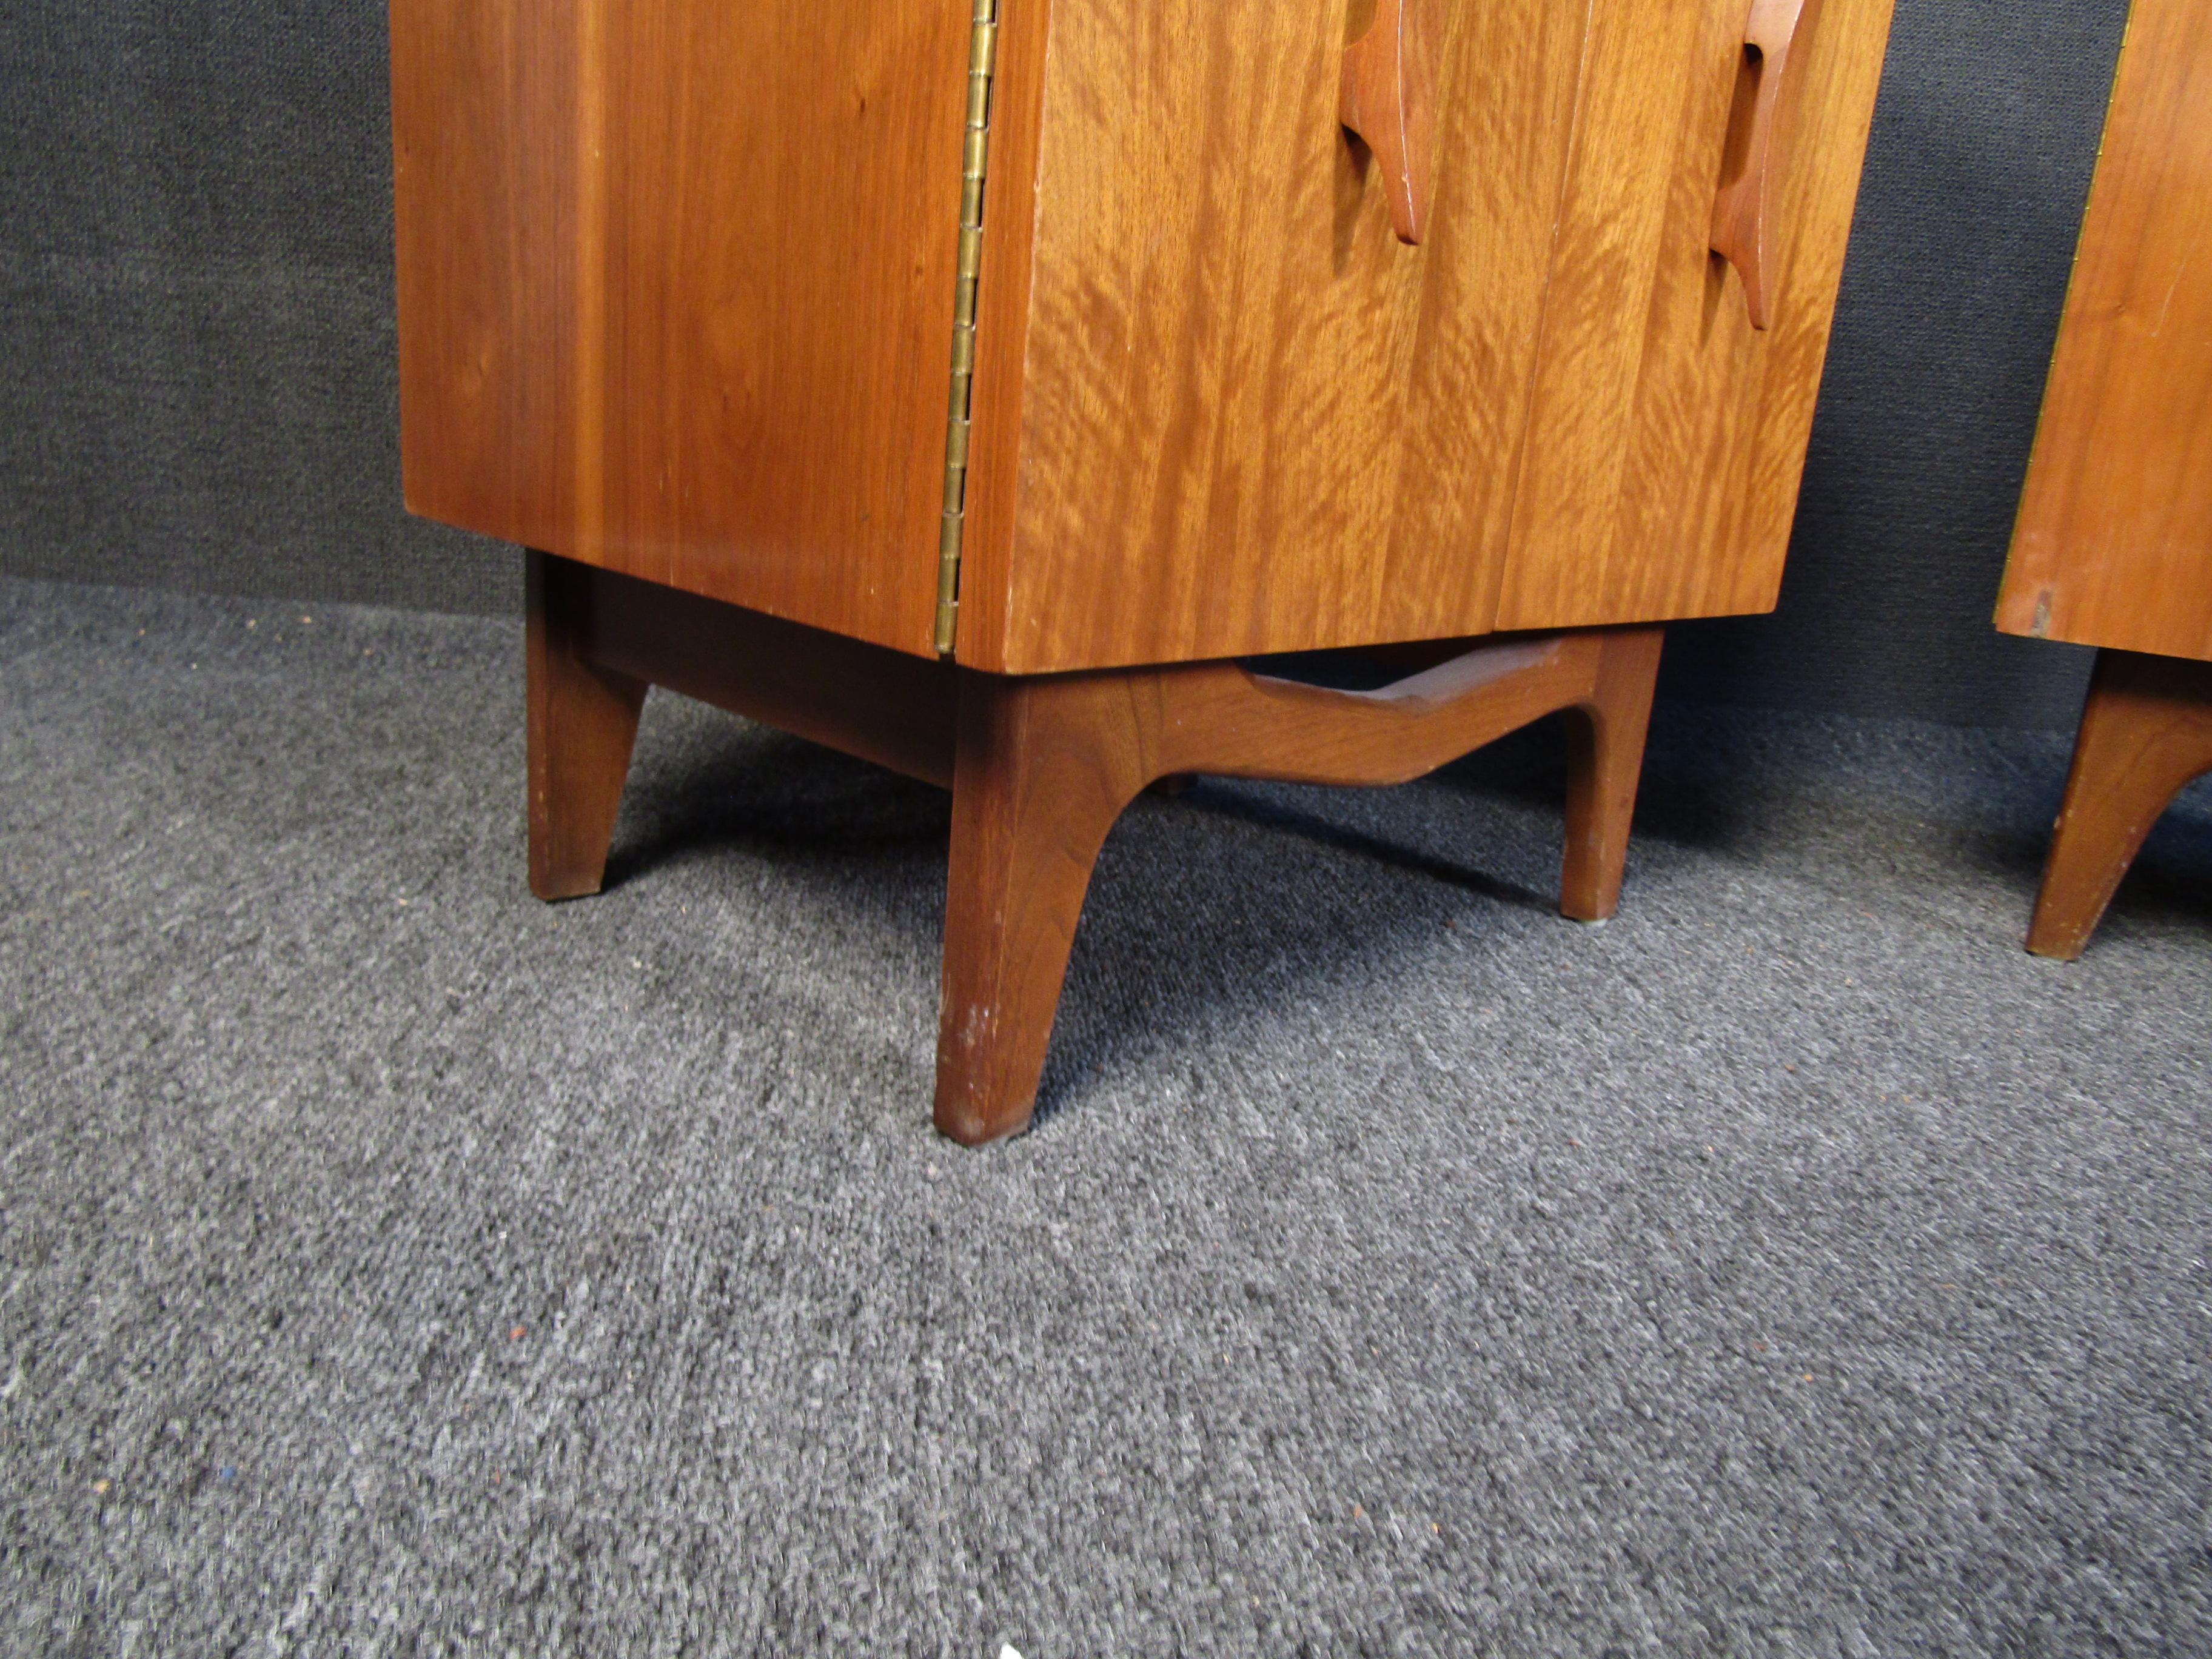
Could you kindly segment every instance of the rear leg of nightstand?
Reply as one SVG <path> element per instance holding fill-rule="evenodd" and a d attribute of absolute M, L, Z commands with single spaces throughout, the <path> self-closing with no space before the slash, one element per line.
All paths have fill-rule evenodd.
<path fill-rule="evenodd" d="M 589 660 L 592 589 L 586 568 L 533 550 L 526 555 L 529 850 L 531 890 L 548 901 L 587 896 L 599 891 L 645 695 L 646 683 Z"/>
<path fill-rule="evenodd" d="M 2107 649 L 2099 658 L 2027 946 L 2034 954 L 2069 961 L 2080 957 L 2152 828 L 2184 786 L 2212 769 L 2212 664 Z"/>
<path fill-rule="evenodd" d="M 1619 629 L 1605 635 L 1589 698 L 1566 711 L 1569 755 L 1565 853 L 1560 909 L 1570 919 L 1592 922 L 1610 919 L 1618 910 L 1664 635 L 1663 628 Z"/>

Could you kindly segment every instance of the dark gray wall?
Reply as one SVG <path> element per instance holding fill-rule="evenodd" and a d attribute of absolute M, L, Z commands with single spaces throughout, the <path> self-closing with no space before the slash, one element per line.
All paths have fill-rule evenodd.
<path fill-rule="evenodd" d="M 511 550 L 406 518 L 398 501 L 385 12 L 371 0 L 0 0 L 0 570 L 80 579 L 477 610 L 520 605 L 519 562 Z"/>
<path fill-rule="evenodd" d="M 520 583 L 512 550 L 405 519 L 398 504 L 383 7 L 374 0 L 0 0 L 0 572 L 478 611 L 513 608 Z M 1668 685 L 1678 696 L 2002 724 L 2063 724 L 2077 711 L 2083 653 L 1999 638 L 1988 624 L 2123 22 L 2124 0 L 1902 0 L 1784 603 L 1777 617 L 1678 629 Z"/>

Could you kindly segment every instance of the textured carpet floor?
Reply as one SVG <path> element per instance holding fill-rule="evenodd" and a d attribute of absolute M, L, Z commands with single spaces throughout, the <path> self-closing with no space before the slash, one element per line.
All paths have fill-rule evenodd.
<path fill-rule="evenodd" d="M 927 1126 L 947 805 L 933 792 L 670 697 L 649 705 L 608 895 L 548 909 L 524 890 L 519 631 L 509 625 L 0 583 L 0 1649 L 49 1653 L 646 1654 L 2139 1654 L 2210 1650 L 2212 805 L 2199 791 L 2164 824 L 2088 958 L 2059 968 L 2018 948 L 2064 756 L 2055 738 L 1662 709 L 1623 917 L 1593 931 L 1554 918 L 1558 773 L 1542 732 L 1401 792 L 1340 793 L 1218 783 L 1137 805 L 1109 845 L 1083 927 L 1036 1131 L 981 1155 L 938 1141 Z"/>

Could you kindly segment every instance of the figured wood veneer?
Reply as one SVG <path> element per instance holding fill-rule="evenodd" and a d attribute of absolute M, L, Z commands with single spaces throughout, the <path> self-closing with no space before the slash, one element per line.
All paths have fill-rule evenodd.
<path fill-rule="evenodd" d="M 955 649 L 969 666 L 1030 673 L 1759 610 L 1775 599 L 1889 15 L 1890 0 L 1829 0 L 1790 42 L 1790 97 L 1762 103 L 1759 332 L 1712 241 L 1752 0 L 1002 0 L 999 21 Z M 416 511 L 603 567 L 918 654 L 933 651 L 971 9 L 946 0 L 702 8 L 678 0 L 392 0 L 405 480 Z M 1400 133 L 1371 152 L 1343 129 L 1348 46 L 1365 124 Z M 1412 55 L 1395 67 L 1375 39 L 1396 17 Z"/>
<path fill-rule="evenodd" d="M 1349 14 L 1340 6 L 1263 0 L 1054 0 L 1050 10 L 1006 0 L 984 281 L 979 425 L 960 623 L 962 661 L 1023 673 L 1483 633 L 1505 532 L 1580 54 L 1581 8 L 1528 0 L 1436 5 L 1434 207 L 1419 248 L 1398 242 L 1385 197 L 1342 131 L 1340 102 Z M 1051 49 L 1031 140 L 1023 91 L 1048 26 Z"/>
<path fill-rule="evenodd" d="M 1765 612 L 1778 599 L 1888 30 L 1890 0 L 1828 0 L 1793 41 L 1790 74 L 1803 78 L 1774 131 L 1769 188 L 1768 330 L 1753 328 L 1737 276 L 1709 246 L 1725 146 L 1741 80 L 1747 6 L 1680 0 L 1609 0 L 1595 9 L 1509 551 L 1491 624 L 1504 629 Z"/>

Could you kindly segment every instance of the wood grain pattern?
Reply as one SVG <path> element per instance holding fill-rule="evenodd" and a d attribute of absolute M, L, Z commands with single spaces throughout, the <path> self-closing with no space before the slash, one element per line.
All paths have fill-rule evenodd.
<path fill-rule="evenodd" d="M 2136 0 L 1998 614 L 1997 627 L 2012 634 L 2212 660 L 2212 9 L 2197 0 Z"/>
<path fill-rule="evenodd" d="M 1354 19 L 1338 6 L 1261 0 L 1008 1 L 987 232 L 978 431 L 961 617 L 960 659 L 987 669 L 1029 672 L 1462 635 L 1486 629 L 1505 535 L 1585 12 L 1545 0 L 1495 0 L 1439 7 L 1434 213 L 1420 249 L 1398 244 L 1380 188 L 1359 173 L 1337 115 L 1342 53 Z M 1018 311 L 1018 359 L 1002 358 L 1007 312 Z"/>
<path fill-rule="evenodd" d="M 1512 535 L 1493 622 L 1500 629 L 1765 611 L 1778 591 L 1887 33 L 1891 0 L 1829 0 L 1793 49 L 1803 95 L 1776 135 L 1779 155 L 1771 331 L 1755 331 L 1730 268 L 1709 251 L 1715 201 L 1741 77 L 1745 0 L 1612 0 L 1596 9 L 1583 76 Z"/>
<path fill-rule="evenodd" d="M 1571 915 L 1601 920 L 1616 907 L 1660 648 L 1659 629 L 1628 629 L 1484 642 L 1381 691 L 1352 694 L 1273 678 L 1233 663 L 1195 664 L 1031 678 L 965 673 L 962 685 L 935 1115 L 943 1133 L 971 1146 L 1019 1132 L 1030 1121 L 1067 962 L 1093 866 L 1115 819 L 1152 781 L 1200 773 L 1322 783 L 1379 785 L 1408 781 L 1560 708 L 1577 711 L 1562 908 Z"/>
<path fill-rule="evenodd" d="M 2027 944 L 2032 953 L 2069 961 L 2080 957 L 2154 825 L 2185 785 L 2212 769 L 2212 664 L 2108 649 L 2100 651 Z"/>
<path fill-rule="evenodd" d="M 1810 40 L 1805 107 L 1784 133 L 1777 331 L 1763 340 L 1718 303 L 1726 281 L 1704 251 L 1747 0 L 1435 0 L 1433 204 L 1419 248 L 1397 242 L 1383 180 L 1338 123 L 1344 56 L 1368 9 L 1337 0 L 1008 0 L 1002 9 L 957 652 L 973 667 L 1046 672 L 1760 609 L 1774 599 L 1887 16 L 1888 0 L 1833 0 Z M 673 0 L 392 0 L 405 478 L 416 510 L 597 565 L 921 655 L 931 652 L 969 17 L 957 3 L 700 9 Z"/>
<path fill-rule="evenodd" d="M 404 457 L 410 507 L 464 526 L 908 651 L 931 650 L 969 39 L 968 9 L 955 3 L 696 6 L 674 0 L 392 0 Z"/>

